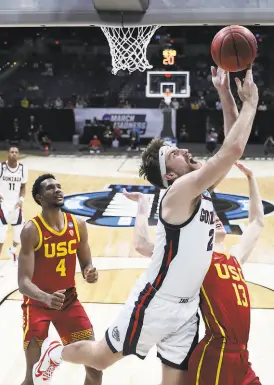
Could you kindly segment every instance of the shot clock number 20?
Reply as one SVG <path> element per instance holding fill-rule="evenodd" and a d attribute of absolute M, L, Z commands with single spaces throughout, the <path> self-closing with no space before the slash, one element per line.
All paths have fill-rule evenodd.
<path fill-rule="evenodd" d="M 175 58 L 177 54 L 177 51 L 172 49 L 165 49 L 167 50 L 163 50 L 163 65 L 174 65 L 175 61 Z"/>

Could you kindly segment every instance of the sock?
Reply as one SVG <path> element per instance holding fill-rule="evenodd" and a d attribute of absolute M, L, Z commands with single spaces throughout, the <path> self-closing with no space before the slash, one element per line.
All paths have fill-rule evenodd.
<path fill-rule="evenodd" d="M 12 255 L 13 262 L 16 263 L 17 261 L 16 251 L 16 247 L 12 246 L 9 248 L 9 249 Z"/>
<path fill-rule="evenodd" d="M 12 253 L 16 253 L 16 247 L 14 247 L 13 244 L 10 248 L 10 250 Z"/>

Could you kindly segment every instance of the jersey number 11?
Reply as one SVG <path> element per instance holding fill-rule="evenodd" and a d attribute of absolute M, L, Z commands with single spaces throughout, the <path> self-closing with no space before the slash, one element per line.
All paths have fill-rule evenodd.
<path fill-rule="evenodd" d="M 15 183 L 9 183 L 9 190 L 10 190 L 14 191 L 15 189 Z"/>

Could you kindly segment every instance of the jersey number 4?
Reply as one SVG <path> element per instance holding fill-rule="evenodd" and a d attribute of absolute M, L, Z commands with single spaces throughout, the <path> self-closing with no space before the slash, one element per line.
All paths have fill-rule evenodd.
<path fill-rule="evenodd" d="M 66 275 L 66 271 L 65 258 L 61 259 L 56 268 L 56 272 L 59 272 L 61 277 L 65 277 Z"/>
<path fill-rule="evenodd" d="M 214 229 L 211 229 L 209 232 L 209 240 L 207 246 L 207 251 L 211 251 L 213 248 L 213 243 L 214 233 Z"/>

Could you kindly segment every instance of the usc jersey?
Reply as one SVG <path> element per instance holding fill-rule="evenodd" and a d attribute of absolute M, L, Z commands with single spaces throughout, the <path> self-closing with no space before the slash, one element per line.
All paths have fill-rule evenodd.
<path fill-rule="evenodd" d="M 35 253 L 35 264 L 32 282 L 42 290 L 48 293 L 52 293 L 58 290 L 74 288 L 75 286 L 75 279 L 76 257 L 78 247 L 80 240 L 78 225 L 74 216 L 64 212 L 64 226 L 63 230 L 59 232 L 49 227 L 49 226 L 40 214 L 31 220 L 37 228 L 39 235 L 39 242 L 34 251 Z M 39 302 L 26 297 L 24 300 L 30 303 L 39 303 Z M 75 294 L 75 289 L 67 292 Z"/>
<path fill-rule="evenodd" d="M 246 345 L 249 337 L 250 323 L 250 300 L 247 285 L 244 278 L 241 267 L 236 258 L 226 253 L 222 253 L 214 252 L 211 264 L 203 283 L 200 296 L 201 299 L 200 306 L 206 327 L 206 337 L 217 340 L 223 339 L 234 344 L 239 344 Z"/>

